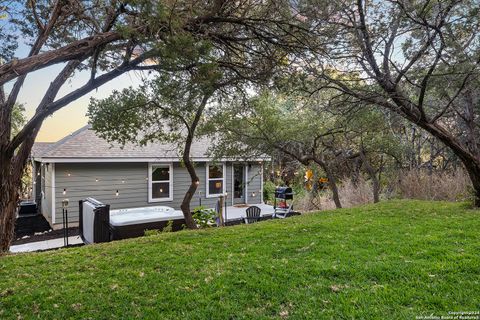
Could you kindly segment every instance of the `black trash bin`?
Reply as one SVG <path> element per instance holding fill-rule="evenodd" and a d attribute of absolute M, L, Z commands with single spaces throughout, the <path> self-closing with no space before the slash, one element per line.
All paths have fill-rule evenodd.
<path fill-rule="evenodd" d="M 30 215 L 34 215 L 37 214 L 37 204 L 33 201 L 21 201 L 19 205 L 18 214 L 20 216 Z"/>
<path fill-rule="evenodd" d="M 84 200 L 79 200 L 79 230 L 82 241 L 86 244 L 106 242 L 109 242 L 111 237 L 110 230 L 110 206 L 102 203 L 92 198 L 87 198 Z"/>

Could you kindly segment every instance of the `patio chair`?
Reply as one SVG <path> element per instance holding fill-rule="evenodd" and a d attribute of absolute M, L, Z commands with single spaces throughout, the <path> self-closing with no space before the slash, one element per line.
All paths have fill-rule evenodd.
<path fill-rule="evenodd" d="M 246 209 L 246 214 L 245 223 L 247 224 L 254 223 L 260 220 L 261 210 L 259 207 L 255 206 L 252 206 Z"/>

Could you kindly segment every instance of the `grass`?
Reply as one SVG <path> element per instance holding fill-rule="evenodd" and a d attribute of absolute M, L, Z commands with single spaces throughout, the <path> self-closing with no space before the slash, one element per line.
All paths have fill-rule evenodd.
<path fill-rule="evenodd" d="M 411 319 L 423 315 L 447 315 L 449 311 L 480 311 L 480 213 L 458 203 L 411 201 L 392 201 L 375 205 L 325 212 L 286 219 L 226 228 L 163 234 L 105 244 L 41 253 L 0 257 L 0 319 L 29 318 L 51 319 L 76 318 L 109 319 L 114 318 L 189 319 Z"/>

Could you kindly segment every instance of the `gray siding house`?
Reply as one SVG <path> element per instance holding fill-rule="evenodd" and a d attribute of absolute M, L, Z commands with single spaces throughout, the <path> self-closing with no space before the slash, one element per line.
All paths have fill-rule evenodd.
<path fill-rule="evenodd" d="M 182 165 L 176 149 L 170 144 L 152 143 L 143 147 L 127 144 L 123 148 L 117 144 L 112 144 L 97 136 L 90 126 L 86 126 L 55 143 L 35 143 L 32 153 L 33 179 L 33 193 L 42 213 L 55 229 L 62 226 L 62 200 L 69 199 L 68 214 L 70 222 L 78 222 L 78 201 L 87 197 L 91 197 L 110 205 L 112 209 L 142 207 L 164 205 L 179 209 L 185 193 L 190 183 L 188 171 Z M 203 139 L 192 144 L 192 157 L 196 164 L 197 173 L 200 179 L 200 183 L 191 204 L 193 208 L 201 203 L 205 207 L 215 207 L 219 195 L 226 195 L 227 205 L 244 204 L 259 204 L 263 202 L 263 159 L 253 159 L 246 161 L 236 161 L 232 159 L 220 159 L 215 162 L 205 154 L 211 144 L 209 140 Z"/>

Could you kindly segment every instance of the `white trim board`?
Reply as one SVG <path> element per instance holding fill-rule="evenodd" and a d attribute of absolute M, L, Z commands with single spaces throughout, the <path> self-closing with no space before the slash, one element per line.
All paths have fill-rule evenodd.
<path fill-rule="evenodd" d="M 222 164 L 223 168 L 222 181 L 222 194 L 214 194 L 210 195 L 209 190 L 209 169 L 210 163 L 207 162 L 205 166 L 205 182 L 206 180 L 205 188 L 206 186 L 205 194 L 205 198 L 214 198 L 218 197 L 223 196 L 226 194 L 226 177 L 227 173 L 226 168 L 226 164 L 224 161 Z"/>
<path fill-rule="evenodd" d="M 148 203 L 163 202 L 169 201 L 173 201 L 173 163 L 149 163 L 148 166 L 148 182 L 147 180 L 148 188 Z M 168 167 L 169 169 L 169 197 L 167 198 L 153 198 L 152 195 L 152 185 L 153 181 L 152 176 L 152 167 Z"/>
<path fill-rule="evenodd" d="M 234 163 L 231 163 L 230 168 L 231 166 L 231 204 L 233 207 L 234 203 L 234 172 Z"/>
<path fill-rule="evenodd" d="M 264 163 L 260 164 L 260 177 L 261 181 L 260 198 L 260 203 L 264 203 L 263 195 L 264 191 L 264 169 L 263 164 Z"/>
<path fill-rule="evenodd" d="M 56 164 L 52 163 L 52 176 L 51 180 L 52 188 L 51 186 L 52 200 L 52 207 L 51 220 L 52 224 L 55 224 L 56 220 L 56 213 L 55 194 L 56 189 L 55 182 L 55 165 Z"/>
<path fill-rule="evenodd" d="M 234 170 L 235 166 L 243 166 L 243 202 L 248 205 L 249 197 L 248 189 L 249 181 L 249 166 L 252 164 L 248 162 L 247 163 L 241 162 L 233 162 L 231 165 L 232 175 L 232 179 L 231 186 L 232 190 L 232 194 L 231 199 L 233 204 L 234 202 L 234 189 L 235 185 L 234 180 Z"/>
<path fill-rule="evenodd" d="M 37 185 L 36 187 L 37 181 L 37 170 L 35 164 L 35 160 L 34 162 L 32 158 L 31 160 L 32 172 L 31 191 L 31 200 L 32 198 L 35 202 L 37 201 L 36 197 L 37 193 Z"/>
<path fill-rule="evenodd" d="M 119 158 L 47 158 L 38 157 L 34 160 L 44 163 L 121 163 L 144 162 L 154 163 L 177 162 L 181 162 L 180 158 Z M 206 157 L 195 157 L 191 159 L 196 162 L 210 162 L 214 159 Z M 254 159 L 245 160 L 248 162 L 257 162 L 270 161 L 270 158 L 258 158 Z M 218 162 L 235 161 L 235 159 L 223 158 L 218 160 Z"/>
<path fill-rule="evenodd" d="M 249 166 L 250 165 L 246 164 L 244 166 L 244 180 L 245 178 L 244 185 L 245 203 L 246 204 L 248 204 L 249 198 L 248 192 L 249 176 Z"/>

